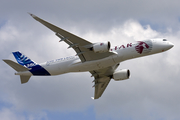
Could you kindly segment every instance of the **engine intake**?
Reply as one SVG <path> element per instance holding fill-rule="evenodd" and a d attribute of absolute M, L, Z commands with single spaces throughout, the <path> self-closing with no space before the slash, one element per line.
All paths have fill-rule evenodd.
<path fill-rule="evenodd" d="M 111 46 L 110 42 L 108 40 L 107 42 L 103 42 L 97 43 L 94 44 L 92 49 L 95 53 L 99 53 L 108 52 Z"/>
<path fill-rule="evenodd" d="M 115 81 L 126 80 L 124 79 L 129 79 L 130 73 L 131 72 L 127 69 L 122 69 L 124 70 L 120 70 L 114 73 L 113 74 L 113 78 Z"/>

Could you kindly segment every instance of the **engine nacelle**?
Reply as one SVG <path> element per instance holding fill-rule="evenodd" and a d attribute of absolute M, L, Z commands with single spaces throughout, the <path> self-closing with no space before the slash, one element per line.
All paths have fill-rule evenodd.
<path fill-rule="evenodd" d="M 127 69 L 122 69 L 124 70 L 120 70 L 114 73 L 113 74 L 113 78 L 115 81 L 126 80 L 124 79 L 129 79 L 130 73 L 131 72 Z"/>
<path fill-rule="evenodd" d="M 92 46 L 94 47 L 92 48 L 95 53 L 99 53 L 108 52 L 111 46 L 110 42 L 109 41 L 105 42 L 96 43 Z"/>

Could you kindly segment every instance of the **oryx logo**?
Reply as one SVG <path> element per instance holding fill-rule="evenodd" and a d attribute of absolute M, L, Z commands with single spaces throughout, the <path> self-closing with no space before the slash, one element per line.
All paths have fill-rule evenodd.
<path fill-rule="evenodd" d="M 138 41 L 138 45 L 136 46 L 135 47 L 136 50 L 139 54 L 148 53 L 152 50 L 152 44 L 151 40 L 146 40 L 148 41 Z"/>

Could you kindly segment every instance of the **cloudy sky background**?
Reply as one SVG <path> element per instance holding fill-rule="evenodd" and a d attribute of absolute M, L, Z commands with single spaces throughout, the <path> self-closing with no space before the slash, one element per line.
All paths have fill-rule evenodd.
<path fill-rule="evenodd" d="M 112 119 L 135 120 L 154 119 L 159 120 L 180 119 L 180 93 L 180 83 L 179 79 L 180 67 L 179 47 L 180 41 L 180 8 L 178 0 L 161 0 L 157 1 L 153 0 L 149 1 L 138 0 L 134 1 L 130 0 L 93 0 L 89 1 L 79 0 L 70 1 L 54 0 L 34 0 L 28 1 L 18 0 L 14 1 L 10 0 L 0 0 L 0 11 L 0 58 L 15 60 L 10 52 L 19 50 L 38 63 L 44 62 L 50 60 L 67 56 L 76 55 L 72 49 L 67 49 L 68 45 L 63 42 L 59 43 L 59 38 L 51 31 L 33 19 L 26 12 L 30 12 L 38 16 L 43 19 L 92 42 L 107 41 L 111 41 L 112 46 L 124 44 L 138 40 L 153 38 L 166 38 L 176 45 L 170 50 L 163 53 L 127 61 L 123 62 L 118 69 L 128 68 L 131 72 L 131 78 L 127 80 L 117 82 L 112 80 L 101 98 L 97 100 L 91 100 L 90 96 L 93 96 L 94 92 L 91 75 L 87 72 L 83 73 L 71 73 L 58 76 L 44 77 L 31 77 L 30 81 L 26 84 L 20 85 L 19 76 L 14 75 L 15 71 L 3 62 L 0 62 L 0 118 L 3 120 L 35 120 L 84 119 L 89 120 L 94 119 L 101 120 Z"/>

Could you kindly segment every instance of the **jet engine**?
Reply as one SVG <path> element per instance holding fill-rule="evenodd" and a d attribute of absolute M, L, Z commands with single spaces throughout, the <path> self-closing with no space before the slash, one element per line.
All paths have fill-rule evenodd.
<path fill-rule="evenodd" d="M 123 69 L 121 70 L 120 70 L 116 72 L 113 73 L 113 76 L 112 76 L 115 81 L 126 80 L 124 79 L 129 79 L 130 73 L 131 72 L 127 69 Z"/>
<path fill-rule="evenodd" d="M 92 49 L 95 53 L 99 53 L 108 52 L 110 48 L 111 45 L 109 41 L 105 42 L 103 42 L 95 43 L 92 48 Z"/>

